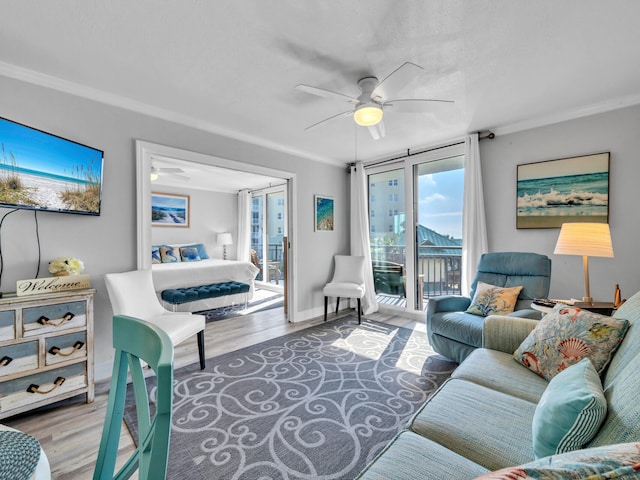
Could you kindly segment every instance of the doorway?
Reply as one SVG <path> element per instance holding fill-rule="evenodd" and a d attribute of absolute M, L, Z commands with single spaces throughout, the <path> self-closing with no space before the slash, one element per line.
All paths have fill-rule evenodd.
<path fill-rule="evenodd" d="M 235 172 L 238 177 L 263 176 L 268 179 L 267 184 L 274 183 L 281 185 L 281 195 L 292 200 L 284 203 L 282 215 L 284 221 L 290 218 L 294 218 L 289 211 L 296 195 L 295 173 L 287 172 L 184 150 L 136 140 L 137 164 L 137 211 L 138 215 L 137 230 L 137 264 L 139 269 L 151 268 L 151 256 L 147 254 L 151 249 L 152 242 L 151 225 L 151 197 L 152 187 L 150 175 L 154 161 L 158 159 L 174 159 L 184 162 L 191 162 L 200 166 L 221 169 L 225 169 Z M 287 257 L 293 257 L 295 253 L 295 245 L 296 231 L 293 224 L 285 223 L 279 227 L 287 226 L 283 231 L 283 240 L 288 248 L 284 250 L 280 249 L 277 253 L 280 263 L 280 270 L 279 287 L 285 294 L 285 315 L 289 321 L 295 321 L 290 313 L 296 311 L 295 285 L 291 282 L 285 282 L 285 278 L 293 278 L 297 277 L 290 270 L 295 269 L 295 262 L 287 261 Z M 286 243 L 284 239 L 284 233 L 288 234 Z M 269 258 L 269 253 L 263 258 Z"/>

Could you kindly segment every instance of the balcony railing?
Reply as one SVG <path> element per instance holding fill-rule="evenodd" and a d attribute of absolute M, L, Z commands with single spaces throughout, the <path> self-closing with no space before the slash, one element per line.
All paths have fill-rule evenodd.
<path fill-rule="evenodd" d="M 418 308 L 422 309 L 428 298 L 440 295 L 461 295 L 461 247 L 453 246 L 442 247 L 438 246 L 420 246 L 418 250 L 418 258 L 416 264 L 416 290 L 419 303 Z M 406 265 L 405 247 L 401 245 L 387 245 L 383 246 L 373 245 L 371 248 L 373 264 L 380 263 Z M 377 294 L 401 299 L 404 295 L 396 290 L 392 292 L 387 285 L 388 282 L 379 279 L 375 283 Z M 374 272 L 374 281 L 376 276 Z"/>

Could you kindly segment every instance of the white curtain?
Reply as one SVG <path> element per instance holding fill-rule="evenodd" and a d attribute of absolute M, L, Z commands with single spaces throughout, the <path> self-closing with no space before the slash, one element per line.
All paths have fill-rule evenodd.
<path fill-rule="evenodd" d="M 251 195 L 249 190 L 241 190 L 238 194 L 238 228 L 237 251 L 237 260 L 242 261 L 250 261 L 251 231 Z"/>
<path fill-rule="evenodd" d="M 482 178 L 478 140 L 478 134 L 473 134 L 466 137 L 465 145 L 464 187 L 463 210 L 463 222 L 462 233 L 463 237 L 462 254 L 462 294 L 468 296 L 470 291 L 470 287 L 481 255 L 487 252 L 487 237 Z"/>
<path fill-rule="evenodd" d="M 369 232 L 368 201 L 367 192 L 367 179 L 365 173 L 363 163 L 357 163 L 351 170 L 351 256 L 365 256 L 365 287 L 366 291 L 362 302 L 362 306 L 364 314 L 369 314 L 378 311 L 378 304 L 376 298 L 372 268 Z"/>

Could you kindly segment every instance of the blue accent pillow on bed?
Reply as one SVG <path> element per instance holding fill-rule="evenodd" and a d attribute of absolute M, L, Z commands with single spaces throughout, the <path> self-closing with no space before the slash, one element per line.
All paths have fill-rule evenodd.
<path fill-rule="evenodd" d="M 162 260 L 160 254 L 160 247 L 158 246 L 152 246 L 152 264 L 158 264 L 162 263 Z"/>
<path fill-rule="evenodd" d="M 180 253 L 178 248 L 167 246 L 161 246 L 160 249 L 160 255 L 163 263 L 173 263 L 181 261 Z"/>
<path fill-rule="evenodd" d="M 191 247 L 182 247 L 179 249 L 180 251 L 181 260 L 184 262 L 188 262 L 199 261 L 201 260 L 200 256 L 199 256 L 197 248 L 189 246 Z"/>
<path fill-rule="evenodd" d="M 185 247 L 193 247 L 197 249 L 198 256 L 199 256 L 201 260 L 208 259 L 209 259 L 209 257 L 203 244 L 192 244 Z"/>

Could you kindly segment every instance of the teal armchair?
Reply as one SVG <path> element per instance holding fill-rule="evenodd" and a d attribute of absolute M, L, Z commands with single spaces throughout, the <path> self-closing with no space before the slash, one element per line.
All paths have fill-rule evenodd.
<path fill-rule="evenodd" d="M 485 317 L 464 312 L 470 305 L 479 281 L 502 287 L 523 286 L 516 303 L 514 312 L 508 316 L 539 319 L 540 313 L 530 308 L 533 298 L 544 298 L 548 296 L 550 285 L 551 261 L 547 256 L 528 252 L 497 252 L 483 254 L 479 262 L 476 275 L 471 286 L 470 297 L 449 295 L 430 298 L 427 305 L 426 316 L 427 333 L 430 344 L 436 352 L 460 363 L 475 349 L 482 346 L 482 336 Z"/>

